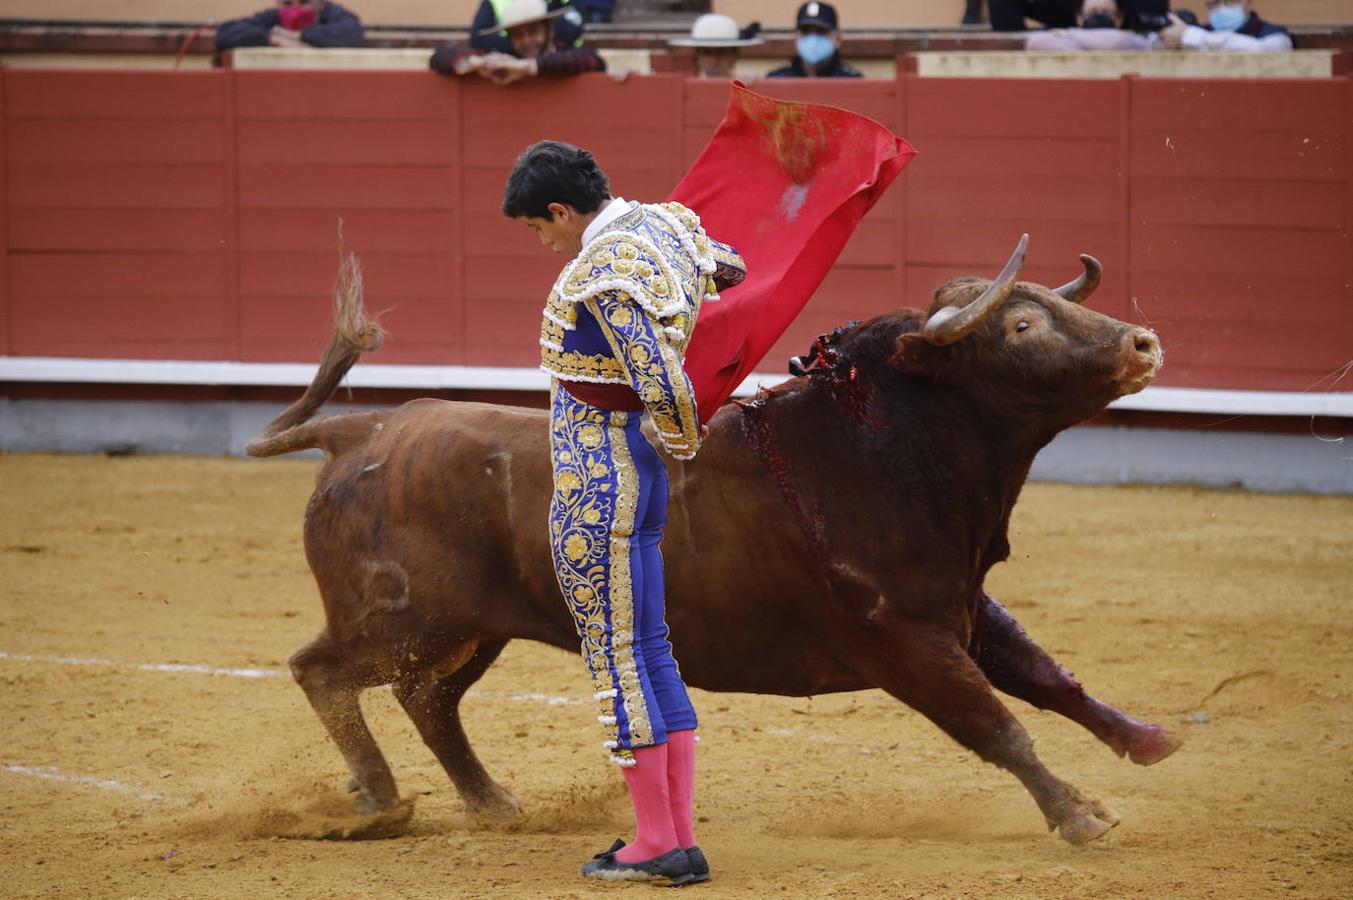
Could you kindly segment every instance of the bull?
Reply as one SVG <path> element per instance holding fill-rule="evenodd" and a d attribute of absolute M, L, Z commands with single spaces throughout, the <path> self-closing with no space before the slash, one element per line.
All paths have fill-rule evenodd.
<path fill-rule="evenodd" d="M 1081 306 L 1100 281 L 1101 265 L 1088 255 L 1076 280 L 1056 290 L 1017 280 L 1028 247 L 1026 234 L 996 280 L 961 277 L 939 287 L 928 312 L 905 308 L 840 330 L 795 364 L 800 376 L 715 414 L 699 461 L 670 463 L 667 606 L 673 641 L 687 683 L 704 689 L 797 696 L 880 688 L 915 709 L 976 755 L 1011 772 L 1029 790 L 1050 827 L 1073 845 L 1096 839 L 1119 821 L 1115 813 L 1052 774 L 1038 759 L 1029 736 L 992 688 L 1080 723 L 1118 755 L 1148 766 L 1175 752 L 1176 737 L 1092 698 L 982 589 L 988 569 L 1007 557 L 1009 519 L 1036 453 L 1061 431 L 1148 385 L 1163 361 L 1155 333 Z M 311 420 L 361 354 L 379 345 L 381 330 L 363 314 L 356 260 L 344 264 L 335 336 L 309 389 L 247 446 L 254 457 L 320 447 L 326 456 L 305 513 L 304 546 L 326 608 L 326 628 L 289 660 L 292 673 L 347 762 L 361 813 L 397 805 L 396 783 L 358 708 L 360 691 L 387 683 L 473 813 L 519 810 L 515 797 L 487 774 L 461 728 L 459 701 L 513 638 L 576 650 L 578 637 L 551 568 L 546 526 L 551 479 L 544 411 L 424 399 L 391 409 Z"/>

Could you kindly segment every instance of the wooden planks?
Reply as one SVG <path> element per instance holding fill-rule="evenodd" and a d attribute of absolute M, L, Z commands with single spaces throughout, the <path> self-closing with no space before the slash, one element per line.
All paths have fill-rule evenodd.
<path fill-rule="evenodd" d="M 386 363 L 453 363 L 461 361 L 460 297 L 454 286 L 455 219 L 464 212 L 456 201 L 453 147 L 459 139 L 455 84 L 417 72 L 295 72 L 237 71 L 239 283 L 242 357 L 247 360 L 284 361 L 315 359 L 327 343 L 337 256 L 337 226 L 342 219 L 347 247 L 363 258 L 367 304 L 372 311 L 385 310 L 382 321 L 392 335 L 380 357 Z"/>
<path fill-rule="evenodd" d="M 8 168 L 6 256 L 11 352 L 15 354 L 210 359 L 230 356 L 235 328 L 229 312 L 225 128 L 225 76 L 219 73 L 7 72 L 4 77 L 4 154 Z"/>
<path fill-rule="evenodd" d="M 1348 79 L 1323 81 L 1227 82 L 1134 82 L 1130 123 L 1132 145 L 1130 270 L 1133 296 L 1161 335 L 1169 360 L 1161 384 L 1306 390 L 1347 362 L 1352 344 L 1347 311 L 1353 290 L 1353 247 L 1350 242 L 1348 146 L 1353 139 L 1353 117 L 1339 114 L 1347 99 Z"/>
<path fill-rule="evenodd" d="M 722 120 L 727 85 L 672 77 L 632 78 L 622 85 L 598 74 L 498 89 L 417 72 L 257 72 L 116 72 L 0 71 L 0 353 L 314 362 L 328 338 L 337 220 L 366 265 L 368 302 L 392 332 L 379 362 L 534 366 L 541 301 L 563 261 L 499 211 L 505 178 L 517 153 L 547 136 L 592 149 L 620 196 L 651 200 L 667 194 Z M 927 307 L 937 284 L 959 274 L 993 275 L 1024 230 L 1033 238 L 1025 278 L 1056 285 L 1076 275 L 1078 252 L 1094 253 L 1108 272 L 1093 307 L 1158 329 L 1168 350 L 1162 385 L 1303 390 L 1346 363 L 1353 343 L 1353 81 L 1002 81 L 905 77 L 895 81 L 765 81 L 757 87 L 775 96 L 832 104 L 871 115 L 910 139 L 921 152 L 896 187 L 863 221 L 819 292 L 761 367 L 774 372 L 822 331 L 901 306 Z"/>
<path fill-rule="evenodd" d="M 1008 258 L 1022 232 L 1030 233 L 1030 251 L 1022 278 L 1057 285 L 1069 280 L 1079 271 L 1078 254 L 1091 253 L 1106 267 L 1106 278 L 1094 301 L 1095 308 L 1120 317 L 1126 309 L 1124 242 L 1126 211 L 1118 108 L 1121 88 L 1115 81 L 975 81 L 968 79 L 911 79 L 905 133 L 921 151 L 906 173 L 908 246 L 905 280 L 907 305 L 928 309 L 934 289 L 959 273 L 993 277 Z"/>

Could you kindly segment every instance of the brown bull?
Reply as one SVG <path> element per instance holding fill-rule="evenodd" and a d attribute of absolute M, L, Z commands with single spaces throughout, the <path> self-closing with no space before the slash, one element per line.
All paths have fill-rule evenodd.
<path fill-rule="evenodd" d="M 671 497 L 666 538 L 668 619 L 685 680 L 702 689 L 801 696 L 880 687 L 923 714 L 963 745 L 1022 780 L 1052 827 L 1073 844 L 1093 839 L 1117 822 L 1115 815 L 1051 774 L 1036 757 L 1029 735 L 993 692 L 992 687 L 1079 722 L 1118 754 L 1149 765 L 1175 751 L 1174 737 L 1089 697 L 982 588 L 987 570 L 1008 555 L 1008 520 L 1035 455 L 1057 433 L 1148 384 L 1162 361 L 1156 335 L 1079 306 L 1099 281 L 1099 263 L 1082 256 L 1085 274 L 1057 291 L 1018 281 L 1027 235 L 997 280 L 956 279 L 938 289 L 930 314 L 903 309 L 845 329 L 817 347 L 802 376 L 715 416 L 698 461 L 670 464 Z M 399 800 L 393 778 L 359 711 L 358 692 L 388 682 L 471 810 L 516 809 L 516 799 L 485 772 L 461 728 L 458 702 L 512 638 L 525 638 L 576 651 L 578 637 L 552 571 L 545 524 L 551 484 L 546 412 L 422 399 L 388 411 L 308 421 L 380 331 L 362 317 L 359 288 L 341 289 L 337 336 L 307 394 L 265 429 L 247 450 L 259 457 L 319 446 L 328 454 L 305 515 L 305 545 L 325 605 L 327 628 L 291 659 L 292 671 L 349 764 L 362 812 L 392 807 Z"/>

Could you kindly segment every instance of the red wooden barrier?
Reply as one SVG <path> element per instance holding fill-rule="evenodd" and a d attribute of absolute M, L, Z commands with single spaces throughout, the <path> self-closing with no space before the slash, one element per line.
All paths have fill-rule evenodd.
<path fill-rule="evenodd" d="M 1348 308 L 1353 295 L 1353 245 L 1350 241 L 1349 149 L 1353 144 L 1353 116 L 1347 115 L 1348 79 L 1325 81 L 1259 82 L 1139 82 L 1134 85 L 1131 116 L 1131 253 L 1128 267 L 1141 315 L 1161 332 L 1175 383 L 1224 387 L 1259 386 L 1302 391 L 1349 360 L 1353 342 Z"/>
<path fill-rule="evenodd" d="M 633 78 L 621 86 L 597 75 L 500 89 L 413 72 L 104 72 L 0 71 L 0 350 L 16 355 L 313 362 L 325 340 L 338 218 L 366 264 L 369 302 L 392 331 L 381 362 L 532 366 L 542 297 L 563 261 L 498 212 L 503 181 L 515 155 L 533 140 L 555 136 L 593 149 L 620 196 L 664 197 L 722 118 L 727 86 L 670 77 Z M 890 195 L 867 217 L 822 289 L 762 367 L 773 371 L 823 330 L 900 305 L 927 306 L 934 287 L 953 274 L 994 274 L 1023 230 L 1033 237 L 1026 277 L 1054 285 L 1074 276 L 1080 251 L 1099 255 L 1109 274 L 1093 305 L 1113 315 L 1152 324 L 1163 334 L 1168 364 L 1158 383 L 1202 387 L 1303 389 L 1347 361 L 1353 331 L 1353 82 L 1007 81 L 905 77 L 895 82 L 769 82 L 758 86 L 772 94 L 844 106 L 870 114 L 910 139 L 921 152 Z"/>

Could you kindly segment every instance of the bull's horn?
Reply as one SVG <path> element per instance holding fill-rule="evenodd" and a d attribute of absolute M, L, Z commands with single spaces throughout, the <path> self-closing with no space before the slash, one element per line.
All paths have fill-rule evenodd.
<path fill-rule="evenodd" d="M 1015 250 L 1002 271 L 981 295 L 962 308 L 946 306 L 932 314 L 924 328 L 923 335 L 928 342 L 937 346 L 945 346 L 954 343 L 970 334 L 993 312 L 1003 304 L 1011 292 L 1024 263 L 1029 237 L 1027 233 L 1022 235 Z"/>
<path fill-rule="evenodd" d="M 1103 270 L 1101 265 L 1096 258 L 1087 254 L 1081 254 L 1079 258 L 1085 270 L 1074 280 L 1056 289 L 1056 293 L 1064 299 L 1077 304 L 1082 303 L 1092 294 L 1101 282 Z"/>

